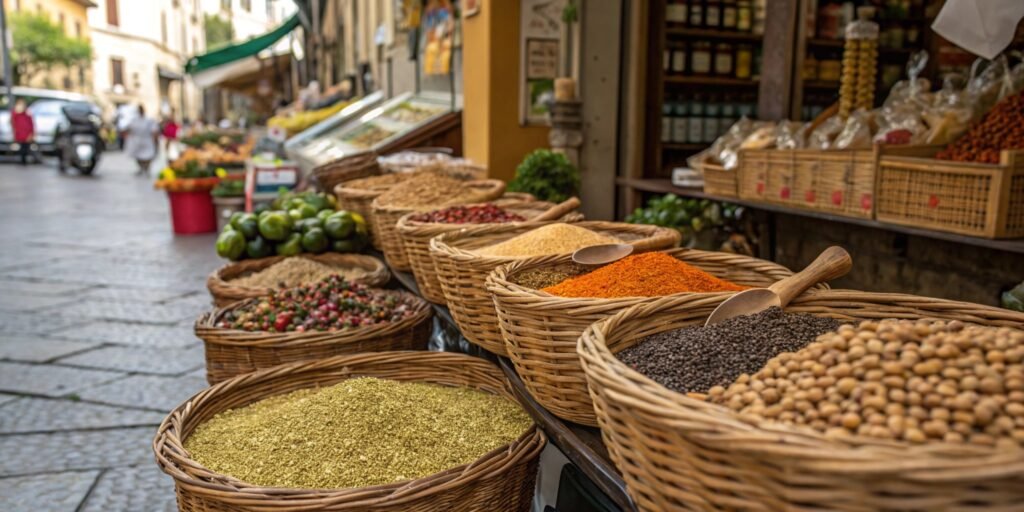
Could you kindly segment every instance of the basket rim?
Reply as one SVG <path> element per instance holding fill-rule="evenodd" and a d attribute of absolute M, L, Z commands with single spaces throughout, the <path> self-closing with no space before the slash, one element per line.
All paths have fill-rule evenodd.
<path fill-rule="evenodd" d="M 464 262 L 470 261 L 494 267 L 507 263 L 525 260 L 530 257 L 511 257 L 482 255 L 462 249 L 457 245 L 468 238 L 499 234 L 511 231 L 525 230 L 524 232 L 551 224 L 566 223 L 560 220 L 548 221 L 512 223 L 493 225 L 474 225 L 459 230 L 441 234 L 430 240 L 430 250 L 452 259 Z M 615 233 L 642 233 L 644 238 L 625 242 L 632 245 L 662 237 L 674 238 L 673 246 L 677 246 L 682 236 L 677 230 L 653 225 L 606 221 L 582 221 L 571 223 L 572 225 L 589 229 Z M 548 255 L 542 257 L 561 256 L 559 255 Z"/>
<path fill-rule="evenodd" d="M 421 211 L 410 211 L 402 216 L 396 223 L 396 229 L 404 236 L 430 237 L 467 227 L 521 224 L 532 221 L 528 219 L 524 221 L 499 223 L 473 223 L 453 224 L 437 222 L 425 222 L 412 220 L 413 216 L 425 213 Z M 552 207 L 556 204 L 546 201 L 502 197 L 492 201 L 471 203 L 449 206 L 452 207 L 461 206 L 465 207 L 482 206 L 489 204 L 494 204 L 506 210 L 515 212 Z M 575 212 L 569 212 L 566 216 L 572 216 Z M 506 199 L 507 203 L 499 204 Z M 436 209 L 439 210 L 450 207 Z"/>
<path fill-rule="evenodd" d="M 972 468 L 984 468 L 988 477 L 1024 472 L 1024 450 L 1007 452 L 995 447 L 982 447 L 938 441 L 918 445 L 857 435 L 830 438 L 808 426 L 787 425 L 745 413 L 738 413 L 724 406 L 670 390 L 620 361 L 614 354 L 622 347 L 614 341 L 610 347 L 606 341 L 621 325 L 672 309 L 676 298 L 669 296 L 624 309 L 587 327 L 577 342 L 577 352 L 590 379 L 589 365 L 600 366 L 605 374 L 618 381 L 615 390 L 605 390 L 619 396 L 634 395 L 630 405 L 654 414 L 692 423 L 698 421 L 715 425 L 705 434 L 709 438 L 733 439 L 731 449 L 739 453 L 800 455 L 801 459 L 811 459 L 812 468 L 833 473 L 907 473 L 903 477 L 937 481 L 951 477 L 950 473 Z M 829 290 L 804 294 L 789 305 L 828 306 L 830 299 L 842 302 L 858 301 L 879 305 L 895 303 L 932 303 L 940 311 L 967 311 L 973 314 L 983 313 L 994 319 L 1024 325 L 1024 314 L 977 304 L 905 294 L 864 292 L 852 290 Z M 764 448 L 768 443 L 775 448 Z"/>
<path fill-rule="evenodd" d="M 362 339 L 369 335 L 381 336 L 396 330 L 404 329 L 408 325 L 415 325 L 432 317 L 433 309 L 430 304 L 419 296 L 403 290 L 384 290 L 404 297 L 413 299 L 410 303 L 414 309 L 413 315 L 394 322 L 375 324 L 334 331 L 278 332 L 254 331 L 217 327 L 216 323 L 228 312 L 256 303 L 263 298 L 252 298 L 233 303 L 228 306 L 203 313 L 194 323 L 194 333 L 205 343 L 252 347 L 272 345 L 277 349 L 297 345 L 309 345 L 344 342 L 353 339 Z"/>
<path fill-rule="evenodd" d="M 462 359 L 462 365 L 493 365 L 485 360 L 464 354 L 414 351 L 388 351 L 336 356 L 324 359 L 289 363 L 235 376 L 200 391 L 174 408 L 161 422 L 151 444 L 158 466 L 178 484 L 199 488 L 203 493 L 234 494 L 252 504 L 263 505 L 259 510 L 295 510 L 300 507 L 330 504 L 360 505 L 369 506 L 383 501 L 388 505 L 397 505 L 479 480 L 502 475 L 508 466 L 536 457 L 546 444 L 546 437 L 534 422 L 516 440 L 487 452 L 474 461 L 418 478 L 374 486 L 328 489 L 304 489 L 260 486 L 248 483 L 234 477 L 214 472 L 191 458 L 176 424 L 181 424 L 198 408 L 193 404 L 205 402 L 209 397 L 227 394 L 288 375 L 332 373 L 339 377 L 334 384 L 362 374 L 359 365 L 385 361 L 395 363 L 411 361 L 422 363 L 425 354 L 431 359 L 450 359 L 453 363 Z M 508 399 L 519 405 L 509 391 L 505 395 L 482 390 Z M 488 368 L 495 373 L 508 386 L 507 379 L 495 368 Z M 265 394 L 248 404 L 280 394 Z M 264 500 L 283 500 L 278 503 L 258 503 Z M 321 386 L 318 382 L 300 389 Z M 418 382 L 430 381 L 423 379 L 409 379 Z"/>
<path fill-rule="evenodd" d="M 481 192 L 493 193 L 497 192 L 499 195 L 504 192 L 505 182 L 501 180 L 490 178 L 485 179 L 473 180 L 466 180 L 464 184 L 467 187 L 484 189 Z M 392 214 L 404 215 L 404 213 L 426 211 L 421 207 L 411 207 L 381 204 L 378 197 L 373 200 L 371 207 L 375 213 Z M 427 209 L 433 209 L 433 206 L 428 206 Z M 476 201 L 474 204 L 480 202 Z"/>
<path fill-rule="evenodd" d="M 322 173 L 335 171 L 337 166 L 356 166 L 365 165 L 372 161 L 376 165 L 378 155 L 371 149 L 366 149 L 336 159 L 320 165 L 311 170 L 312 174 Z"/>
<path fill-rule="evenodd" d="M 620 308 L 630 304 L 649 301 L 658 298 L 685 295 L 715 296 L 720 294 L 731 295 L 737 292 L 730 291 L 710 292 L 683 292 L 662 296 L 636 296 L 607 298 L 593 297 L 567 297 L 550 294 L 539 289 L 528 288 L 511 281 L 512 277 L 521 272 L 543 267 L 571 263 L 571 254 L 541 256 L 518 260 L 498 266 L 488 277 L 486 287 L 490 293 L 502 296 L 535 299 L 533 303 L 516 302 L 517 307 L 548 307 L 553 302 L 563 306 L 567 303 L 579 303 L 580 307 L 611 305 Z M 794 271 L 776 263 L 751 256 L 681 247 L 647 252 L 663 252 L 683 262 L 688 263 L 682 256 L 693 255 L 699 258 L 720 259 L 724 261 L 732 261 L 733 266 L 747 267 L 756 265 L 771 268 L 765 270 L 749 269 L 770 277 L 784 278 L 793 275 Z M 829 289 L 827 283 L 821 283 L 813 289 Z"/>
<path fill-rule="evenodd" d="M 289 257 L 277 255 L 264 258 L 249 259 L 226 263 L 209 274 L 206 281 L 207 287 L 212 292 L 216 289 L 218 294 L 231 295 L 271 294 L 279 291 L 279 289 L 267 286 L 242 286 L 231 284 L 234 279 L 224 280 L 224 274 L 242 264 L 254 265 L 252 272 L 261 271 Z M 365 263 L 353 265 L 367 270 L 367 278 L 380 273 L 382 278 L 389 275 L 389 271 L 383 261 L 371 255 L 356 253 L 335 253 L 327 252 L 320 254 L 303 253 L 296 256 L 332 265 L 331 261 L 320 261 L 337 258 L 352 259 Z M 360 280 L 353 280 L 353 282 L 360 282 Z"/>

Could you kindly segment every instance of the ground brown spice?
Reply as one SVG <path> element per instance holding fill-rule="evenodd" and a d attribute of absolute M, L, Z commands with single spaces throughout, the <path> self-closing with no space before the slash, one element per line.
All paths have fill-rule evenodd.
<path fill-rule="evenodd" d="M 368 274 L 364 269 L 356 267 L 337 267 L 306 258 L 300 257 L 290 257 L 259 271 L 228 281 L 233 285 L 247 287 L 289 288 L 318 282 L 331 275 L 338 274 L 350 281 L 364 277 Z"/>

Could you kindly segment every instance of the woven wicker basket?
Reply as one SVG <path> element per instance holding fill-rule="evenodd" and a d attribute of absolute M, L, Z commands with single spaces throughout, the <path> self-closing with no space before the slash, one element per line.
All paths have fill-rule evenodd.
<path fill-rule="evenodd" d="M 446 303 L 429 249 L 429 243 L 432 238 L 441 234 L 460 230 L 473 225 L 467 224 L 426 223 L 410 220 L 415 213 L 409 213 L 398 220 L 396 228 L 401 238 L 405 253 L 413 273 L 421 295 L 428 301 L 440 304 Z M 527 194 L 528 198 L 519 198 L 525 194 L 507 193 L 500 199 L 495 201 L 496 204 L 527 219 L 531 219 L 555 206 L 553 203 L 537 201 Z M 584 219 L 582 214 L 571 211 L 557 218 L 561 222 L 578 222 Z"/>
<path fill-rule="evenodd" d="M 486 279 L 496 267 L 525 258 L 515 258 L 483 256 L 470 251 L 498 243 L 550 223 L 545 222 L 508 225 L 479 226 L 437 236 L 430 241 L 430 251 L 447 304 L 454 319 L 460 330 L 469 341 L 497 355 L 508 356 L 505 343 L 499 328 L 493 298 L 486 288 Z M 618 238 L 635 246 L 638 251 L 664 249 L 677 246 L 681 239 L 677 230 L 649 225 L 596 221 L 584 221 L 575 225 Z"/>
<path fill-rule="evenodd" d="M 339 184 L 345 181 L 377 175 L 381 172 L 376 160 L 378 156 L 372 152 L 364 152 L 342 158 L 314 168 L 311 173 L 320 190 L 330 192 Z"/>
<path fill-rule="evenodd" d="M 212 272 L 207 279 L 207 286 L 216 307 L 225 307 L 236 301 L 266 296 L 278 290 L 270 287 L 249 287 L 232 284 L 233 280 L 265 269 L 285 259 L 284 255 L 265 258 L 246 260 L 228 264 Z M 321 255 L 308 254 L 300 255 L 302 257 L 339 268 L 350 267 L 360 268 L 368 273 L 364 276 L 350 281 L 373 287 L 381 287 L 389 281 L 390 273 L 382 261 L 372 256 L 356 254 L 326 253 Z"/>
<path fill-rule="evenodd" d="M 725 197 L 733 198 L 737 197 L 739 168 L 726 169 L 723 165 L 709 162 L 702 162 L 701 169 L 704 180 L 704 190 L 707 194 Z"/>
<path fill-rule="evenodd" d="M 208 382 L 213 384 L 238 375 L 290 362 L 320 359 L 338 355 L 395 350 L 426 350 L 432 328 L 432 309 L 427 302 L 406 292 L 396 292 L 412 298 L 415 309 L 412 316 L 393 323 L 379 324 L 332 332 L 253 332 L 217 327 L 216 323 L 229 311 L 254 303 L 257 299 L 238 302 L 228 307 L 204 314 L 195 322 L 195 335 L 204 341 L 207 377 Z"/>
<path fill-rule="evenodd" d="M 386 352 L 353 355 L 285 365 L 237 377 L 201 392 L 171 412 L 159 427 L 153 446 L 159 468 L 174 478 L 179 510 L 183 512 L 294 511 L 446 512 L 454 510 L 527 512 L 533 494 L 539 454 L 545 443 L 545 437 L 534 426 L 510 444 L 492 451 L 472 463 L 414 480 L 363 488 L 313 490 L 258 487 L 209 470 L 193 460 L 182 445 L 197 426 L 218 413 L 270 397 L 305 388 L 328 386 L 350 378 L 366 376 L 402 381 L 425 382 L 451 386 L 464 386 L 513 399 L 508 383 L 494 365 L 481 359 L 452 353 Z"/>
<path fill-rule="evenodd" d="M 379 201 L 375 201 L 372 205 L 373 230 L 379 235 L 385 259 L 391 268 L 400 271 L 411 271 L 411 265 L 405 251 L 401 236 L 396 227 L 399 220 L 407 214 L 436 209 L 436 205 L 420 208 L 411 208 L 386 205 L 381 205 Z M 466 187 L 476 189 L 472 203 L 492 201 L 500 197 L 504 193 L 505 185 L 504 181 L 491 179 L 466 182 Z"/>
<path fill-rule="evenodd" d="M 487 290 L 492 294 L 501 332 L 509 355 L 530 394 L 542 405 L 557 416 L 577 423 L 596 426 L 597 421 L 576 352 L 576 344 L 581 333 L 591 324 L 611 314 L 634 305 L 655 300 L 647 297 L 617 298 L 565 298 L 515 284 L 515 276 L 527 270 L 571 264 L 571 256 L 555 256 L 523 260 L 497 267 L 487 279 Z M 753 287 L 765 287 L 793 273 L 789 270 L 772 262 L 734 254 L 683 249 L 667 251 L 678 259 L 729 281 Z M 709 295 L 726 296 L 733 292 L 678 294 L 696 300 L 705 300 Z"/>
<path fill-rule="evenodd" d="M 940 443 L 917 446 L 860 437 L 847 441 L 829 440 L 816 431 L 744 418 L 726 408 L 670 391 L 628 367 L 613 355 L 646 336 L 702 322 L 720 299 L 695 304 L 685 298 L 669 297 L 627 309 L 590 326 L 579 339 L 578 350 L 604 439 L 639 509 L 647 511 L 706 510 L 830 510 L 853 511 L 896 510 L 1024 510 L 1024 450 L 999 453 L 990 449 Z M 899 294 L 882 294 L 837 290 L 805 294 L 791 303 L 786 310 L 850 320 L 897 318 L 936 318 L 996 326 L 1024 326 L 1024 314 L 973 304 Z"/>

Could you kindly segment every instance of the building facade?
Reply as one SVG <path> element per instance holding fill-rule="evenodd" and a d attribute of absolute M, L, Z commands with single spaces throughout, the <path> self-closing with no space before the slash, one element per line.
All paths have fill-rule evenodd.
<path fill-rule="evenodd" d="M 215 15 L 231 22 L 235 41 L 243 41 L 254 36 L 260 35 L 273 29 L 287 18 L 295 10 L 294 3 L 290 0 L 202 0 L 202 6 L 204 14 Z"/>
<path fill-rule="evenodd" d="M 89 0 L 3 0 L 8 15 L 15 13 L 32 13 L 44 15 L 63 29 L 64 33 L 70 37 L 91 40 L 87 13 L 97 5 Z M 22 85 L 34 87 L 85 93 L 92 93 L 93 86 L 91 66 L 77 66 L 71 68 L 55 67 L 22 79 Z"/>
<path fill-rule="evenodd" d="M 179 119 L 195 119 L 201 109 L 201 94 L 183 72 L 183 64 L 189 56 L 202 53 L 206 49 L 201 0 L 150 0 L 143 2 L 120 0 L 101 0 L 96 8 L 89 10 L 88 18 L 93 44 L 94 94 L 102 106 L 109 112 L 123 105 L 138 104 L 144 106 L 148 115 L 157 117 L 175 112 Z"/>

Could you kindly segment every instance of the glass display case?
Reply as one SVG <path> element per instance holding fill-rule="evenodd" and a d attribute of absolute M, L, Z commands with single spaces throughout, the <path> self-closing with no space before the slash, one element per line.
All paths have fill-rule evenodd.
<path fill-rule="evenodd" d="M 285 151 L 289 158 L 297 162 L 304 172 L 311 170 L 315 165 L 312 160 L 302 157 L 309 152 L 305 150 L 316 140 L 322 136 L 356 119 L 382 103 L 385 97 L 384 92 L 378 91 L 370 94 L 347 106 L 335 114 L 288 139 L 284 144 Z"/>

